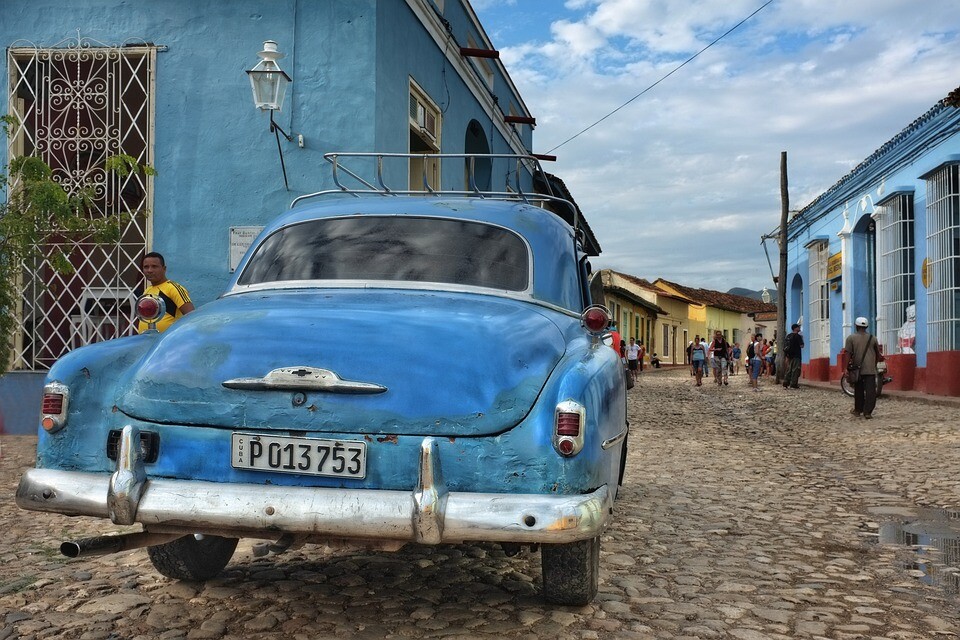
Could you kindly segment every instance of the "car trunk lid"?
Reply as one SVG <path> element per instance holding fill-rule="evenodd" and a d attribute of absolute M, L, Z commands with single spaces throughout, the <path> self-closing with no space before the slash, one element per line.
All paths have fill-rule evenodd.
<path fill-rule="evenodd" d="M 494 434 L 514 426 L 526 415 L 564 351 L 564 340 L 548 309 L 521 300 L 476 294 L 392 290 L 328 290 L 249 293 L 222 298 L 185 317 L 163 334 L 121 387 L 116 406 L 128 415 L 151 422 L 301 432 L 413 434 L 456 436 Z"/>

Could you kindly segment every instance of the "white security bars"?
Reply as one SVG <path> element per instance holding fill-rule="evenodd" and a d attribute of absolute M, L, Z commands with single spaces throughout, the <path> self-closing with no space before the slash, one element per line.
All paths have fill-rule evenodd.
<path fill-rule="evenodd" d="M 149 223 L 146 214 L 152 203 L 152 185 L 144 176 L 131 174 L 124 178 L 105 170 L 105 159 L 122 153 L 134 157 L 139 164 L 152 164 L 153 76 L 156 47 L 142 46 L 111 47 L 83 39 L 62 42 L 52 48 L 12 47 L 7 54 L 9 110 L 16 121 L 10 129 L 8 156 L 32 155 L 40 157 L 53 169 L 53 178 L 71 193 L 90 185 L 96 196 L 89 216 L 115 216 L 124 211 L 137 212 L 123 231 L 119 242 L 110 246 L 96 245 L 78 238 L 65 239 L 43 251 L 48 256 L 64 251 L 76 271 L 59 275 L 47 260 L 23 265 L 23 293 L 18 306 L 12 369 L 43 370 L 72 348 L 133 332 L 131 316 L 134 291 L 142 280 L 137 262 L 147 246 Z"/>
<path fill-rule="evenodd" d="M 916 303 L 915 278 L 915 266 L 914 206 L 912 194 L 902 194 L 894 197 L 879 207 L 876 216 L 880 231 L 881 258 L 879 264 L 880 300 L 881 316 L 884 320 L 880 341 L 887 353 L 903 352 L 903 346 L 899 344 L 898 336 L 908 319 L 908 308 Z"/>
<path fill-rule="evenodd" d="M 824 242 L 817 242 L 809 247 L 809 261 L 810 307 L 809 319 L 810 358 L 830 357 L 829 304 L 829 288 L 827 280 L 827 264 L 829 255 L 828 244 Z"/>
<path fill-rule="evenodd" d="M 927 248 L 928 272 L 923 275 L 927 285 L 928 321 L 927 352 L 954 350 L 960 348 L 960 165 L 947 165 L 926 178 Z"/>

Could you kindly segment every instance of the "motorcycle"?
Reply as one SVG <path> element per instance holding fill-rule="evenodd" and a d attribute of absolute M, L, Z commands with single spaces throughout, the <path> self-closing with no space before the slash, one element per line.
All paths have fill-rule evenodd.
<path fill-rule="evenodd" d="M 883 386 L 893 380 L 892 376 L 887 376 L 887 367 L 886 363 L 881 361 L 876 364 L 877 372 L 875 378 L 877 387 L 876 396 L 879 398 L 882 394 Z M 844 393 L 850 397 L 854 397 L 854 386 L 847 381 L 846 375 L 841 377 L 841 387 Z"/>

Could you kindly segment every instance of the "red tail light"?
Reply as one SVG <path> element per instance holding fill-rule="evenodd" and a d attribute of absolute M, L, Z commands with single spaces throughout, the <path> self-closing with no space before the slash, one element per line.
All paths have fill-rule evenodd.
<path fill-rule="evenodd" d="M 62 413 L 64 400 L 64 395 L 57 393 L 46 393 L 43 397 L 41 410 L 42 414 L 58 414 Z"/>
<path fill-rule="evenodd" d="M 66 385 L 59 382 L 51 382 L 44 385 L 41 407 L 41 425 L 46 431 L 53 433 L 63 428 L 66 422 L 69 400 L 69 390 Z"/>
<path fill-rule="evenodd" d="M 558 403 L 555 412 L 555 421 L 553 437 L 553 443 L 557 452 L 566 457 L 574 456 L 580 452 L 583 447 L 584 441 L 585 407 L 579 403 L 572 400 L 568 400 Z"/>
<path fill-rule="evenodd" d="M 579 413 L 558 413 L 557 418 L 556 431 L 557 435 L 576 437 L 580 435 L 581 427 L 581 417 Z"/>
<path fill-rule="evenodd" d="M 581 315 L 581 322 L 584 327 L 592 333 L 599 333 L 605 330 L 609 324 L 610 318 L 609 312 L 604 306 L 594 305 L 584 310 Z"/>

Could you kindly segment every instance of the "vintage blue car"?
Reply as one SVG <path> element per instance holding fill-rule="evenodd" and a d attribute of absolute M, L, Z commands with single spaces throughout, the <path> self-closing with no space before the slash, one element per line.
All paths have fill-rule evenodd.
<path fill-rule="evenodd" d="M 145 546 L 157 571 L 175 579 L 206 580 L 226 567 L 241 536 L 272 541 L 272 550 L 327 540 L 358 540 L 383 547 L 484 541 L 541 549 L 544 597 L 559 604 L 585 604 L 597 593 L 600 535 L 610 520 L 625 461 L 628 428 L 624 371 L 614 351 L 602 343 L 610 314 L 590 301 L 587 261 L 573 227 L 548 208 L 570 205 L 549 196 L 510 194 L 403 195 L 342 189 L 301 199 L 256 239 L 223 295 L 160 333 L 151 331 L 78 349 L 55 363 L 45 385 L 36 466 L 24 473 L 15 498 L 22 509 L 106 518 L 118 525 L 142 524 L 143 531 L 65 542 L 60 551 L 73 557 Z M 148 297 L 137 305 L 147 321 L 159 311 Z"/>

